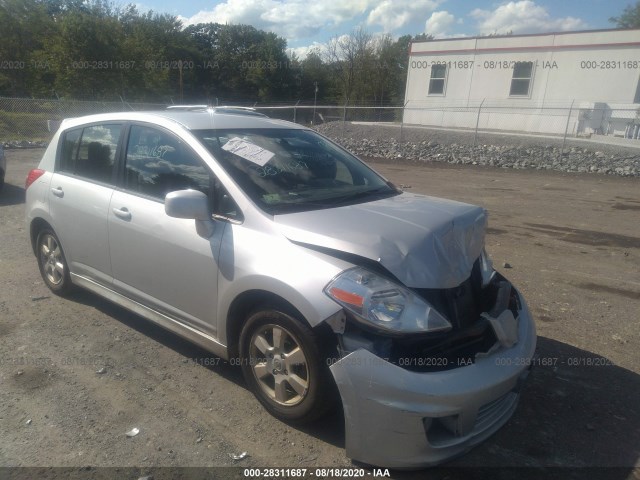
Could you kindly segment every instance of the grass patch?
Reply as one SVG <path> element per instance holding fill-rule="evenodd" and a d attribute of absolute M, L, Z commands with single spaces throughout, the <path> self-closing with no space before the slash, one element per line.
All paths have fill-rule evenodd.
<path fill-rule="evenodd" d="M 40 141 L 49 141 L 52 135 L 48 130 L 47 121 L 56 117 L 47 113 L 35 113 L 9 112 L 0 110 L 0 142 L 17 140 Z"/>

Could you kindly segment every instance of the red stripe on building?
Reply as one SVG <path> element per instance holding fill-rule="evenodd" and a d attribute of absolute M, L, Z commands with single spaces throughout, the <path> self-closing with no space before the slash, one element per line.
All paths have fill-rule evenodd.
<path fill-rule="evenodd" d="M 516 52 L 521 51 L 552 51 L 568 49 L 584 49 L 602 47 L 635 47 L 640 46 L 640 42 L 623 42 L 619 43 L 582 44 L 570 45 L 531 46 L 519 47 L 506 47 L 458 49 L 444 50 L 436 50 L 413 52 L 413 42 L 410 48 L 410 55 L 414 56 L 423 55 L 427 55 L 473 53 L 507 52 L 510 51 Z"/>

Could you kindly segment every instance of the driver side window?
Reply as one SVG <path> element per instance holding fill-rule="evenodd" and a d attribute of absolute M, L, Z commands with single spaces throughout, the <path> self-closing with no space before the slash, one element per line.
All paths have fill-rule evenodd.
<path fill-rule="evenodd" d="M 201 191 L 209 197 L 213 215 L 238 220 L 242 220 L 242 213 L 219 180 L 213 175 L 198 155 L 178 138 L 161 130 L 143 126 L 133 125 L 131 129 L 126 153 L 125 168 L 125 189 L 163 201 L 167 193 L 178 190 L 191 189 Z"/>
<path fill-rule="evenodd" d="M 211 187 L 211 176 L 208 170 L 199 157 L 181 141 L 177 137 L 158 129 L 135 125 L 131 129 L 126 153 L 125 168 L 125 189 L 163 200 L 167 193 L 178 190 L 189 189 L 195 189 L 209 195 Z"/>

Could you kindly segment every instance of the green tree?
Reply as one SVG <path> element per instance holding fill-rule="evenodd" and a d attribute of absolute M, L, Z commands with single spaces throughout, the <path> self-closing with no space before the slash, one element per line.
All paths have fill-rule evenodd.
<path fill-rule="evenodd" d="M 132 4 L 122 7 L 109 0 L 0 0 L 0 61 L 13 68 L 0 68 L 0 95 L 21 96 L 54 96 L 115 100 L 119 97 L 128 101 L 151 101 L 200 102 L 218 97 L 227 101 L 261 102 L 298 99 L 302 85 L 301 64 L 295 57 L 287 57 L 285 40 L 275 34 L 258 30 L 251 26 L 207 24 L 184 27 L 176 17 L 151 11 L 142 13 Z"/>
<path fill-rule="evenodd" d="M 311 50 L 304 59 L 300 63 L 300 80 L 299 99 L 310 101 L 316 99 L 316 86 L 317 88 L 317 102 L 321 104 L 329 100 L 333 93 L 333 84 L 331 80 L 329 70 L 323 62 L 318 48 Z"/>
<path fill-rule="evenodd" d="M 408 35 L 401 37 L 395 41 L 387 34 L 376 39 L 375 46 L 375 69 L 370 78 L 373 86 L 373 102 L 378 105 L 398 104 L 403 103 L 406 80 L 408 56 L 408 47 L 411 37 Z"/>
<path fill-rule="evenodd" d="M 421 33 L 413 36 L 413 41 L 433 41 L 435 37 L 431 34 Z"/>
<path fill-rule="evenodd" d="M 54 34 L 55 26 L 47 11 L 46 3 L 36 0 L 0 0 L 0 30 L 1 34 L 0 49 L 0 59 L 5 63 L 0 72 L 0 95 L 6 95 L 19 96 L 30 95 L 33 83 L 37 78 L 35 66 L 43 67 L 35 62 L 39 59 L 36 53 L 42 50 L 44 41 Z"/>
<path fill-rule="evenodd" d="M 76 98 L 86 97 L 95 98 L 107 98 L 122 92 L 122 85 L 115 69 L 108 63 L 121 60 L 120 40 L 122 36 L 121 24 L 107 12 L 96 7 L 93 11 L 87 12 L 76 10 L 65 13 L 59 21 L 58 34 L 47 46 L 47 53 L 51 58 L 55 71 L 54 87 L 59 94 Z"/>
<path fill-rule="evenodd" d="M 367 87 L 362 83 L 366 81 L 366 72 L 370 71 L 373 54 L 373 48 L 372 35 L 362 28 L 358 28 L 348 35 L 333 37 L 328 43 L 323 53 L 324 61 L 340 85 L 340 102 L 348 105 L 362 100 Z"/>
<path fill-rule="evenodd" d="M 123 77 L 123 97 L 140 101 L 165 101 L 177 92 L 179 96 L 179 71 L 176 72 L 185 50 L 190 50 L 177 40 L 182 39 L 186 40 L 188 36 L 181 34 L 181 24 L 175 17 L 164 14 L 157 14 L 151 11 L 140 14 L 134 6 L 128 5 L 120 16 L 123 36 L 121 40 L 121 61 L 124 61 L 124 71 L 120 72 Z"/>
<path fill-rule="evenodd" d="M 291 71 L 289 59 L 286 54 L 286 41 L 273 33 L 265 32 L 248 25 L 199 24 L 187 27 L 185 31 L 193 40 L 198 50 L 204 59 L 204 72 L 200 74 L 201 80 L 207 80 L 209 85 L 203 85 L 208 96 L 220 99 L 226 102 L 240 101 L 249 102 L 260 102 L 281 99 L 290 99 L 295 89 L 295 81 Z"/>
<path fill-rule="evenodd" d="M 615 23 L 617 28 L 640 28 L 640 1 L 633 5 L 629 5 L 623 10 L 622 14 L 618 17 L 612 17 L 608 20 L 612 23 Z"/>

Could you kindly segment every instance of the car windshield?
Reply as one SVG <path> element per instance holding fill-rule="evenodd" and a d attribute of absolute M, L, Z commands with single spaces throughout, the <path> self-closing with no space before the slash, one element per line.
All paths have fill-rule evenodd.
<path fill-rule="evenodd" d="M 193 132 L 212 153 L 222 166 L 259 207 L 271 214 L 280 214 L 340 206 L 363 202 L 400 193 L 397 189 L 356 158 L 312 131 L 300 129 L 225 129 L 221 130 L 200 130 Z"/>

